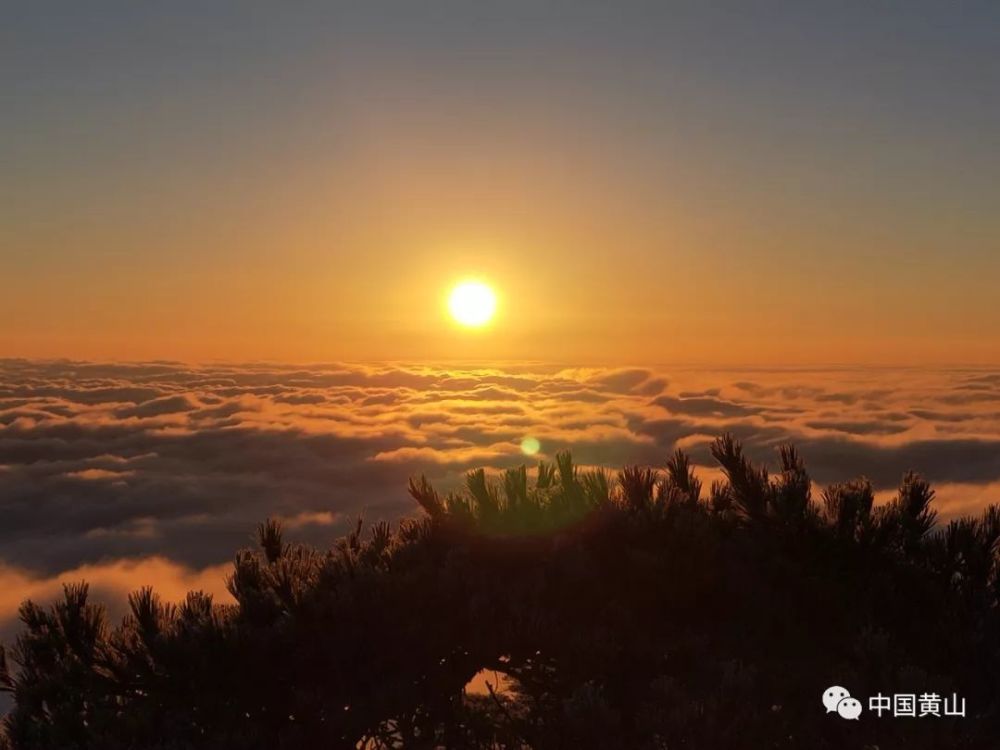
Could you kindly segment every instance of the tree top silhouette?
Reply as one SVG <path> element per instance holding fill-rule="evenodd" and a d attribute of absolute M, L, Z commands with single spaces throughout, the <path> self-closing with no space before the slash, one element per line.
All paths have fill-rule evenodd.
<path fill-rule="evenodd" d="M 894 499 L 878 505 L 871 483 L 861 478 L 824 487 L 818 500 L 801 456 L 792 446 L 779 446 L 774 472 L 750 461 L 732 436 L 722 436 L 711 449 L 725 476 L 705 493 L 688 457 L 678 450 L 661 468 L 629 465 L 617 473 L 577 467 L 570 455 L 493 475 L 476 469 L 460 490 L 442 495 L 422 476 L 408 485 L 421 514 L 400 523 L 358 524 L 327 551 L 286 543 L 280 523 L 269 519 L 258 528 L 259 550 L 239 551 L 228 584 L 236 604 L 220 606 L 198 591 L 173 606 L 147 587 L 132 594 L 125 620 L 113 627 L 84 584 L 67 586 L 63 600 L 46 609 L 27 601 L 21 608 L 22 632 L 0 663 L 0 681 L 16 702 L 4 725 L 10 748 L 342 747 L 347 748 L 711 748 L 908 746 L 917 748 L 986 747 L 997 737 L 1000 663 L 1000 508 L 991 505 L 981 516 L 936 524 L 933 489 L 915 473 L 904 476 Z M 821 709 L 820 695 L 828 684 L 849 684 L 858 696 L 886 691 L 961 693 L 971 707 L 969 718 L 926 721 L 831 720 Z M 507 688 L 474 695 L 466 687 L 483 669 L 503 675 Z"/>

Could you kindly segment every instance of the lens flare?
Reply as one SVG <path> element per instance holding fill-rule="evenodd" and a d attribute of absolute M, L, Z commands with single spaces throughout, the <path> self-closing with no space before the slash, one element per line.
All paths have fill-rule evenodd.
<path fill-rule="evenodd" d="M 523 453 L 530 456 L 537 454 L 541 447 L 541 445 L 538 439 L 529 436 L 523 439 L 520 446 Z"/>

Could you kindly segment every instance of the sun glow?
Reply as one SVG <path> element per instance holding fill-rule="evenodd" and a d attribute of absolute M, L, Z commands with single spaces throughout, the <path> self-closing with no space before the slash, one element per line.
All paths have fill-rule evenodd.
<path fill-rule="evenodd" d="M 496 295 L 488 285 L 479 281 L 463 281 L 455 286 L 450 294 L 448 303 L 449 311 L 456 322 L 467 327 L 481 327 L 490 322 L 494 315 L 496 308 Z"/>

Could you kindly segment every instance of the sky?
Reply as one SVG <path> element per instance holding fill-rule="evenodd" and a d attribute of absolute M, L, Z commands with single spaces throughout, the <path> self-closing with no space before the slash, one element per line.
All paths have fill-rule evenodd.
<path fill-rule="evenodd" d="M 127 591 L 151 583 L 169 600 L 200 587 L 224 602 L 230 561 L 267 516 L 282 520 L 290 539 L 327 547 L 359 518 L 394 521 L 418 512 L 404 487 L 422 473 L 445 492 L 460 487 L 467 470 L 483 466 L 491 475 L 570 450 L 579 464 L 615 471 L 628 462 L 660 467 L 677 447 L 689 452 L 706 487 L 722 476 L 708 449 L 715 436 L 731 432 L 754 460 L 770 464 L 786 440 L 801 448 L 819 501 L 828 485 L 864 474 L 884 502 L 909 468 L 935 483 L 942 520 L 979 511 L 1000 498 L 1000 96 L 1000 4 L 993 2 L 545 2 L 461 3 L 55 2 L 5 3 L 0 14 L 0 553 L 0 641 L 10 639 L 21 599 L 52 600 L 66 581 L 89 580 L 98 598 L 120 614 Z M 461 328 L 449 315 L 448 292 L 467 278 L 489 284 L 498 299 L 494 320 L 482 328 Z"/>
<path fill-rule="evenodd" d="M 404 3 L 104 2 L 8 3 L 0 27 L 0 256 L 0 356 L 104 360 L 268 361 L 556 361 L 573 364 L 993 364 L 1000 358 L 1000 308 L 994 300 L 1000 252 L 1000 6 L 993 2 L 755 3 Z M 500 299 L 495 323 L 481 332 L 460 331 L 446 318 L 444 300 L 450 285 L 470 275 L 490 282 Z"/>

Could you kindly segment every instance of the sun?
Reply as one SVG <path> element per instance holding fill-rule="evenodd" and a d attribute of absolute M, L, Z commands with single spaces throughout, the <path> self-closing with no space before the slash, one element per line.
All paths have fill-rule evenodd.
<path fill-rule="evenodd" d="M 493 290 L 486 284 L 480 281 L 467 280 L 459 283 L 451 291 L 448 302 L 449 311 L 456 322 L 467 327 L 481 327 L 490 322 L 494 315 L 497 304 L 496 296 Z"/>

